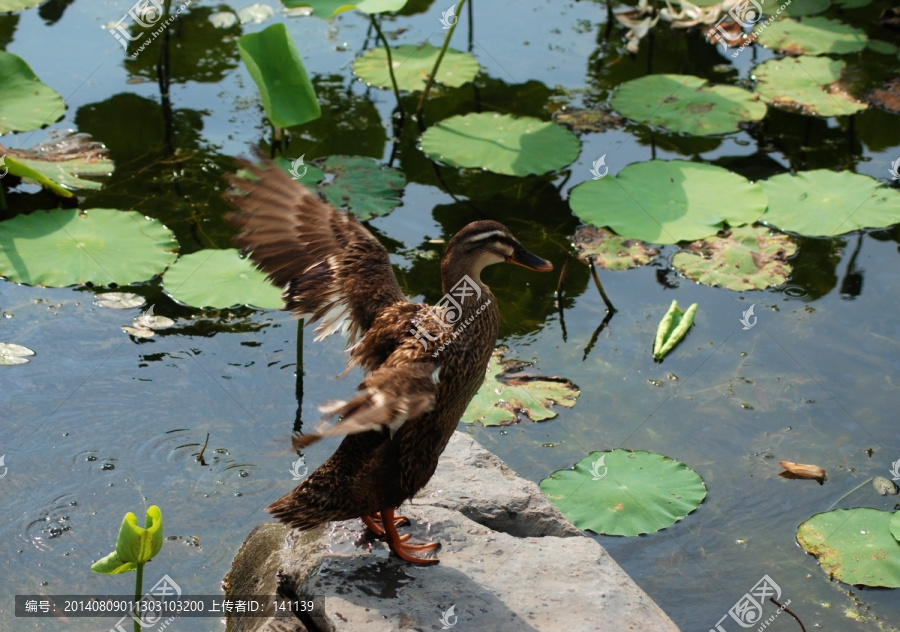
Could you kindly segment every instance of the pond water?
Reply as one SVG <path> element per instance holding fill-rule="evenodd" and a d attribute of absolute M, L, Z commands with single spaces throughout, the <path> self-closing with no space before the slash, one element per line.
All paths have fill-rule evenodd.
<path fill-rule="evenodd" d="M 897 509 L 897 497 L 876 494 L 866 479 L 889 474 L 900 453 L 896 416 L 900 400 L 900 282 L 896 273 L 900 228 L 800 241 L 788 283 L 768 291 L 739 293 L 694 284 L 668 269 L 672 246 L 652 265 L 625 272 L 599 272 L 617 312 L 601 330 L 606 310 L 585 266 L 573 260 L 557 302 L 557 277 L 497 265 L 483 275 L 497 296 L 508 357 L 534 361 L 540 373 L 568 377 L 582 389 L 578 404 L 549 421 L 498 428 L 462 427 L 524 477 L 537 481 L 595 451 L 620 447 L 661 452 L 697 470 L 709 489 L 701 508 L 665 531 L 634 538 L 594 536 L 683 630 L 709 630 L 765 574 L 776 582 L 807 629 L 851 631 L 900 628 L 900 601 L 895 590 L 856 588 L 831 580 L 796 543 L 797 524 L 832 506 Z M 1 630 L 95 630 L 109 619 L 15 619 L 14 594 L 129 594 L 134 575 L 102 576 L 89 571 L 91 563 L 112 550 L 123 513 L 161 506 L 168 541 L 144 573 L 148 582 L 168 573 L 187 594 L 217 594 L 237 548 L 255 525 L 268 519 L 263 507 L 292 488 L 290 436 L 297 417 L 297 325 L 286 313 L 245 309 L 217 311 L 188 308 L 167 298 L 157 280 L 131 287 L 177 324 L 148 341 L 135 341 L 119 329 L 140 312 L 97 308 L 91 288 L 42 289 L 0 281 L 0 340 L 26 345 L 38 353 L 25 365 L 0 368 L 0 449 L 7 471 L 0 483 Z M 519 178 L 441 170 L 460 202 L 440 188 L 434 167 L 416 147 L 417 128 L 407 123 L 395 141 L 388 138 L 394 97 L 353 79 L 349 64 L 373 40 L 365 18 L 351 11 L 334 21 L 283 17 L 322 100 L 322 117 L 294 134 L 287 155 L 313 157 L 343 154 L 370 156 L 401 168 L 409 181 L 397 211 L 369 223 L 389 249 L 407 295 L 430 302 L 439 299 L 439 243 L 471 220 L 489 217 L 506 223 L 527 247 L 562 268 L 577 221 L 565 203 L 571 186 L 591 178 L 591 163 L 604 153 L 612 175 L 635 161 L 683 158 L 718 164 L 756 180 L 794 168 L 849 169 L 884 180 L 900 149 L 900 119 L 874 107 L 851 119 L 819 119 L 774 111 L 761 127 L 720 138 L 688 138 L 632 126 L 582 136 L 580 159 L 561 175 Z M 222 175 L 234 169 L 234 158 L 270 138 L 256 90 L 237 54 L 237 36 L 268 24 L 213 28 L 210 13 L 244 4 L 193 2 L 172 25 L 170 103 L 160 98 L 153 47 L 132 61 L 103 26 L 127 13 L 131 3 L 75 0 L 0 17 L 0 45 L 27 60 L 39 78 L 66 98 L 67 113 L 52 129 L 77 129 L 106 144 L 117 167 L 101 191 L 82 194 L 80 206 L 131 209 L 159 219 L 175 232 L 183 253 L 231 246 Z M 692 73 L 719 82 L 742 83 L 755 63 L 774 54 L 754 48 L 732 61 L 704 42 L 700 33 L 661 30 L 630 59 L 617 32 L 605 40 L 606 9 L 602 4 L 525 0 L 516 4 L 475 2 L 473 33 L 463 19 L 453 44 L 470 48 L 483 68 L 475 84 L 436 93 L 426 111 L 429 121 L 479 109 L 548 118 L 553 107 L 602 105 L 616 84 L 652 72 Z M 352 393 L 360 374 L 334 380 L 344 367 L 341 339 L 317 342 L 304 332 L 301 420 L 316 421 L 318 403 Z M 689 337 L 662 363 L 654 363 L 650 352 L 657 323 L 672 299 L 701 305 Z M 384 21 L 393 43 L 442 42 L 442 7 L 418 0 L 406 15 Z M 9 193 L 2 218 L 59 204 L 51 194 L 24 185 Z M 824 484 L 780 477 L 779 460 L 819 464 L 829 472 Z M 865 72 L 880 77 L 898 60 L 862 54 Z M 312 446 L 305 455 L 310 469 L 324 461 L 338 443 L 334 440 Z M 225 629 L 218 619 L 182 619 L 171 630 Z M 3 137 L 6 146 L 26 148 L 47 137 L 44 131 Z M 859 27 L 870 23 L 885 3 L 854 12 Z M 769 630 L 799 630 L 796 621 L 782 613 Z M 746 331 L 739 318 L 753 304 L 759 321 Z M 204 465 L 195 458 L 209 435 Z M 415 94 L 402 99 L 407 112 L 417 103 Z"/>

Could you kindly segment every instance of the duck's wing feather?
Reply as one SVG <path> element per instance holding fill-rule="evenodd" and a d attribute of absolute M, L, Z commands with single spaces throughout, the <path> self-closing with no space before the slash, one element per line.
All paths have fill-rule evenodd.
<path fill-rule="evenodd" d="M 268 159 L 262 158 L 264 167 L 240 160 L 240 165 L 257 179 L 231 175 L 229 179 L 233 188 L 225 196 L 242 211 L 228 217 L 241 231 L 234 240 L 276 286 L 283 288 L 283 298 L 288 309 L 311 322 L 322 321 L 316 330 L 318 339 L 340 330 L 346 333 L 351 344 L 355 343 L 369 328 L 384 307 L 406 299 L 396 280 L 386 249 L 351 214 L 334 209 Z"/>
<path fill-rule="evenodd" d="M 359 394 L 348 401 L 335 401 L 319 409 L 329 417 L 338 416 L 342 419 L 332 427 L 319 427 L 315 433 L 298 435 L 293 438 L 294 449 L 301 449 L 327 436 L 356 434 L 372 430 L 387 430 L 393 435 L 407 420 L 414 419 L 433 410 L 440 370 L 438 365 L 426 361 L 379 368 L 367 376 L 359 387 Z"/>

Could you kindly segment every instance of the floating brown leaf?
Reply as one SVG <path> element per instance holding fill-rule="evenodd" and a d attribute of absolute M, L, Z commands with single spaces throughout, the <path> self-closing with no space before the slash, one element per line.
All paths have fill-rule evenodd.
<path fill-rule="evenodd" d="M 823 480 L 826 474 L 825 470 L 817 465 L 803 464 L 785 461 L 781 461 L 780 464 L 788 472 L 798 477 L 805 478 Z"/>

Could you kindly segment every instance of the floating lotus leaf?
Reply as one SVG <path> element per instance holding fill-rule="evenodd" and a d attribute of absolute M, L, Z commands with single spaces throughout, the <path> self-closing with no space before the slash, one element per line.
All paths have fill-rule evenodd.
<path fill-rule="evenodd" d="M 570 164 L 577 158 L 580 148 L 579 141 L 573 133 L 553 123 L 529 117 L 517 118 L 509 115 L 493 113 L 474 113 L 450 118 L 441 121 L 426 131 L 421 138 L 420 144 L 423 151 L 431 158 L 456 167 L 480 168 L 497 173 L 518 176 L 546 173 L 560 169 Z"/>
<path fill-rule="evenodd" d="M 102 186 L 101 182 L 82 178 L 82 176 L 110 176 L 114 169 L 114 165 L 103 145 L 92 140 L 88 134 L 67 132 L 62 134 L 51 132 L 49 140 L 26 150 L 9 150 L 6 159 L 10 173 L 33 181 L 67 197 L 72 197 L 67 189 L 78 189 L 99 190 Z"/>
<path fill-rule="evenodd" d="M 580 394 L 578 387 L 568 379 L 557 377 L 536 376 L 526 371 L 531 364 L 513 360 L 501 361 L 507 349 L 501 347 L 494 351 L 488 366 L 484 383 L 470 403 L 461 420 L 465 423 L 481 422 L 485 426 L 509 425 L 517 422 L 520 416 L 528 418 L 535 422 L 542 421 L 556 417 L 557 413 L 549 408 L 553 404 L 571 408 Z"/>
<path fill-rule="evenodd" d="M 567 107 L 557 111 L 553 115 L 553 120 L 557 123 L 577 132 L 601 132 L 611 129 L 621 127 L 624 122 L 622 118 L 616 113 L 606 109 L 586 109 Z"/>
<path fill-rule="evenodd" d="M 822 169 L 795 174 L 781 174 L 760 182 L 769 200 L 769 208 L 759 220 L 782 231 L 794 232 L 804 236 L 819 237 L 839 235 L 863 228 L 883 228 L 900 222 L 900 192 L 871 177 L 846 171 L 837 172 Z"/>
<path fill-rule="evenodd" d="M 24 346 L 12 343 L 0 343 L 0 366 L 9 366 L 23 364 L 29 362 L 28 357 L 35 355 L 34 351 Z"/>
<path fill-rule="evenodd" d="M 732 229 L 721 235 L 713 236 L 690 244 L 685 251 L 677 252 L 672 260 L 672 265 L 688 278 L 706 285 L 724 287 L 733 291 L 759 290 L 783 284 L 791 272 L 791 266 L 787 259 L 797 251 L 797 245 L 786 235 L 773 233 L 767 228 L 758 226 L 745 226 Z"/>
<path fill-rule="evenodd" d="M 611 106 L 624 116 L 642 124 L 664 127 L 674 132 L 693 134 L 698 136 L 730 133 L 738 130 L 740 122 L 761 120 L 766 115 L 766 105 L 757 100 L 752 93 L 739 87 L 723 85 L 710 86 L 706 80 L 695 76 L 671 74 L 656 74 L 642 77 L 626 82 L 619 87 L 611 101 Z"/>
<path fill-rule="evenodd" d="M 797 536 L 798 543 L 809 553 L 815 556 L 823 570 L 832 577 L 849 584 L 895 588 L 900 586 L 900 545 L 890 529 L 896 513 L 867 508 L 835 510 L 817 514 L 799 525 Z"/>
<path fill-rule="evenodd" d="M 792 0 L 781 12 L 778 16 L 780 18 L 785 16 L 796 17 L 806 16 L 821 13 L 827 9 L 831 4 L 830 0 Z M 780 8 L 786 4 L 786 0 L 764 0 L 761 2 L 764 15 L 775 16 Z M 750 6 L 753 7 L 752 0 Z"/>
<path fill-rule="evenodd" d="M 440 49 L 426 43 L 419 46 L 403 45 L 391 49 L 394 73 L 399 89 L 410 92 L 424 89 L 428 77 L 432 71 Z M 447 48 L 436 77 L 437 82 L 450 87 L 458 87 L 474 79 L 481 68 L 473 55 Z M 386 50 L 382 47 L 368 50 L 354 62 L 353 69 L 355 74 L 369 85 L 383 89 L 393 89 L 389 75 Z"/>
<path fill-rule="evenodd" d="M 757 94 L 768 103 L 783 109 L 796 110 L 803 114 L 827 117 L 849 115 L 866 109 L 867 105 L 858 101 L 846 92 L 841 83 L 842 74 L 846 66 L 842 60 L 834 60 L 827 57 L 802 56 L 767 60 L 752 71 L 757 81 L 756 90 Z"/>
<path fill-rule="evenodd" d="M 0 0 L 0 13 L 14 12 L 37 6 L 46 0 Z"/>
<path fill-rule="evenodd" d="M 785 52 L 791 55 L 812 55 L 843 54 L 857 52 L 866 47 L 867 38 L 864 31 L 831 19 L 820 17 L 808 17 L 801 22 L 789 19 L 773 21 L 759 36 L 759 42 L 768 48 Z"/>
<path fill-rule="evenodd" d="M 682 463 L 657 453 L 617 449 L 611 451 L 593 452 L 576 464 L 573 469 L 558 470 L 540 482 L 541 489 L 560 511 L 579 528 L 600 534 L 630 536 L 652 533 L 671 526 L 699 507 L 706 495 L 706 487 L 699 475 Z"/>
<path fill-rule="evenodd" d="M 385 166 L 372 158 L 341 156 L 331 156 L 325 160 L 322 166 L 327 174 L 334 174 L 334 179 L 320 189 L 328 202 L 337 207 L 346 207 L 358 218 L 364 220 L 386 215 L 401 204 L 400 194 L 406 183 L 405 176 L 398 170 Z"/>
<path fill-rule="evenodd" d="M 677 300 L 673 300 L 668 310 L 658 326 L 653 348 L 654 360 L 659 361 L 681 341 L 686 335 L 693 323 L 695 314 L 698 308 L 698 304 L 694 303 L 685 311 L 681 310 L 677 303 Z"/>
<path fill-rule="evenodd" d="M 579 259 L 588 263 L 592 262 L 602 268 L 612 270 L 622 270 L 639 267 L 647 264 L 659 254 L 658 250 L 639 240 L 627 239 L 614 234 L 608 230 L 591 226 L 581 226 L 577 230 L 573 240 Z"/>
<path fill-rule="evenodd" d="M 146 302 L 144 298 L 137 294 L 125 292 L 107 292 L 96 295 L 94 303 L 99 306 L 114 309 L 129 309 L 143 306 Z"/>
<path fill-rule="evenodd" d="M 23 59 L 11 53 L 0 50 L 0 127 L 0 134 L 12 131 L 27 131 L 41 128 L 61 118 L 65 110 L 64 99 L 55 91 L 41 82 Z M 15 3 L 22 6 L 11 5 L 7 10 L 16 10 L 30 6 L 26 3 Z"/>
<path fill-rule="evenodd" d="M 765 211 L 767 200 L 760 186 L 739 175 L 717 166 L 677 160 L 670 161 L 653 160 L 627 166 L 615 176 L 585 182 L 573 188 L 569 201 L 572 211 L 583 221 L 599 227 L 609 227 L 620 235 L 654 244 L 668 244 L 704 238 L 716 234 L 724 225 L 737 226 L 754 222 Z"/>
<path fill-rule="evenodd" d="M 889 524 L 889 528 L 891 533 L 895 540 L 900 541 L 900 512 L 894 512 Z M 897 493 L 895 484 L 894 489 L 891 493 Z"/>
<path fill-rule="evenodd" d="M 284 306 L 280 290 L 269 283 L 264 273 L 256 269 L 251 261 L 241 257 L 237 249 L 206 249 L 180 257 L 163 275 L 163 286 L 166 293 L 182 303 L 196 307 L 226 308 L 238 305 L 250 305 L 267 309 L 276 309 Z"/>
<path fill-rule="evenodd" d="M 284 23 L 276 23 L 259 32 L 243 35 L 238 42 L 241 57 L 258 88 L 263 106 L 272 125 L 281 128 L 299 125 L 320 117 L 321 113 L 316 94 L 296 47 L 288 33 Z"/>
<path fill-rule="evenodd" d="M 98 208 L 81 211 L 77 209 L 38 211 L 0 222 L 0 274 L 18 283 L 58 287 L 87 283 L 102 285 L 115 284 L 124 285 L 148 280 L 161 273 L 175 258 L 178 245 L 172 232 L 157 220 L 147 218 L 137 212 Z"/>
<path fill-rule="evenodd" d="M 283 0 L 284 6 L 289 9 L 304 7 L 310 7 L 316 16 L 326 19 L 355 8 L 367 14 L 373 14 L 400 11 L 406 4 L 408 0 L 363 0 L 356 2 L 345 0 Z"/>

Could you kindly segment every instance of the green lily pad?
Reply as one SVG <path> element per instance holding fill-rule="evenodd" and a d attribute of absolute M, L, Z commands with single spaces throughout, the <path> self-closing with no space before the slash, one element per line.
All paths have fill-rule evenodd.
<path fill-rule="evenodd" d="M 500 347 L 494 351 L 488 366 L 485 380 L 460 420 L 465 423 L 479 422 L 486 426 L 501 426 L 516 423 L 521 416 L 536 422 L 556 417 L 557 413 L 549 409 L 552 404 L 568 407 L 573 407 L 580 393 L 578 387 L 566 378 L 531 375 L 527 370 L 532 365 L 514 360 L 501 361 L 507 349 Z"/>
<path fill-rule="evenodd" d="M 333 174 L 334 179 L 319 188 L 326 199 L 333 206 L 346 208 L 361 220 L 387 215 L 402 203 L 400 195 L 406 183 L 405 177 L 401 171 L 383 165 L 374 159 L 363 157 L 339 156 L 331 156 L 321 163 L 326 174 Z"/>
<path fill-rule="evenodd" d="M 831 19 L 820 17 L 807 17 L 801 22 L 789 19 L 773 21 L 759 36 L 760 43 L 768 48 L 785 52 L 791 55 L 813 55 L 844 54 L 857 52 L 866 47 L 867 38 L 864 31 Z"/>
<path fill-rule="evenodd" d="M 573 133 L 553 123 L 529 117 L 516 118 L 510 115 L 494 113 L 474 113 L 444 119 L 427 130 L 420 139 L 420 147 L 431 158 L 456 167 L 479 168 L 502 174 L 518 176 L 546 173 L 560 169 L 572 163 L 577 157 L 580 150 L 579 141 Z"/>
<path fill-rule="evenodd" d="M 406 4 L 408 0 L 363 0 L 356 2 L 345 0 L 283 0 L 284 6 L 289 9 L 294 9 L 302 7 L 310 7 L 316 16 L 326 19 L 355 8 L 367 14 L 374 14 L 400 11 Z"/>
<path fill-rule="evenodd" d="M 0 0 L 0 13 L 14 12 L 37 6 L 46 0 Z"/>
<path fill-rule="evenodd" d="M 887 55 L 895 55 L 900 49 L 897 45 L 881 40 L 868 40 L 866 47 L 874 52 Z"/>
<path fill-rule="evenodd" d="M 639 240 L 629 239 L 616 235 L 605 229 L 592 226 L 581 226 L 576 231 L 573 242 L 578 254 L 579 259 L 587 263 L 593 263 L 602 268 L 612 270 L 622 270 L 639 267 L 649 263 L 659 254 L 658 250 Z"/>
<path fill-rule="evenodd" d="M 767 60 L 752 71 L 757 82 L 756 93 L 769 104 L 782 109 L 796 110 L 803 114 L 828 117 L 850 115 L 866 109 L 867 105 L 857 100 L 842 87 L 841 78 L 846 66 L 842 60 L 834 60 L 828 57 L 802 56 Z"/>
<path fill-rule="evenodd" d="M 179 258 L 165 273 L 162 280 L 165 292 L 176 300 L 195 307 L 227 308 L 238 305 L 250 305 L 266 309 L 275 309 L 284 307 L 280 290 L 269 283 L 265 274 L 257 269 L 249 259 L 242 258 L 237 249 L 205 249 Z"/>
<path fill-rule="evenodd" d="M 759 221 L 782 230 L 812 237 L 823 237 L 839 235 L 863 228 L 883 228 L 900 222 L 900 192 L 871 177 L 846 171 L 837 172 L 822 169 L 795 174 L 781 174 L 760 182 L 769 200 L 769 208 Z"/>
<path fill-rule="evenodd" d="M 710 86 L 706 80 L 695 76 L 671 74 L 656 74 L 642 77 L 623 83 L 616 92 L 611 101 L 612 107 L 624 116 L 642 124 L 659 126 L 675 132 L 691 134 L 699 136 L 730 133 L 738 130 L 741 122 L 762 120 L 766 113 L 766 105 L 757 100 L 752 93 L 739 87 L 724 85 Z"/>
<path fill-rule="evenodd" d="M 815 556 L 823 570 L 832 577 L 849 584 L 895 588 L 900 586 L 900 544 L 892 534 L 891 525 L 896 513 L 867 508 L 833 510 L 815 515 L 798 526 L 797 541 L 809 553 Z"/>
<path fill-rule="evenodd" d="M 672 265 L 688 278 L 706 285 L 724 287 L 733 291 L 759 290 L 783 284 L 792 271 L 788 258 L 796 253 L 797 245 L 786 235 L 772 233 L 768 228 L 757 226 L 745 226 L 732 229 L 726 233 L 689 244 L 686 250 L 676 253 L 672 260 Z"/>
<path fill-rule="evenodd" d="M 673 349 L 686 335 L 693 323 L 694 317 L 699 305 L 694 303 L 685 311 L 681 310 L 677 303 L 677 300 L 673 300 L 668 310 L 658 326 L 653 348 L 654 360 L 659 361 Z"/>
<path fill-rule="evenodd" d="M 34 351 L 24 346 L 12 343 L 0 343 L 0 366 L 10 366 L 23 364 L 29 362 L 28 358 L 35 355 Z"/>
<path fill-rule="evenodd" d="M 0 121 L 0 134 L 15 131 L 27 131 L 41 128 L 61 118 L 65 110 L 65 103 L 62 97 L 54 90 L 41 82 L 23 59 L 11 53 L 0 51 Z"/>
<path fill-rule="evenodd" d="M 77 209 L 38 211 L 0 222 L 0 274 L 17 283 L 58 287 L 87 283 L 102 285 L 115 284 L 124 285 L 145 281 L 161 273 L 175 258 L 178 245 L 172 232 L 157 220 L 147 218 L 137 212 L 98 208 L 81 211 Z"/>
<path fill-rule="evenodd" d="M 317 97 L 296 47 L 288 34 L 284 23 L 276 23 L 259 32 L 243 35 L 238 42 L 241 57 L 258 88 L 263 106 L 272 125 L 279 128 L 292 127 L 319 118 L 321 113 Z"/>
<path fill-rule="evenodd" d="M 726 223 L 732 227 L 754 222 L 766 210 L 767 200 L 761 187 L 741 176 L 718 166 L 677 160 L 670 161 L 653 160 L 627 166 L 615 176 L 585 182 L 573 188 L 569 200 L 570 208 L 581 220 L 599 227 L 609 227 L 620 235 L 654 244 L 670 244 L 704 238 L 716 234 Z"/>
<path fill-rule="evenodd" d="M 426 43 L 419 46 L 403 45 L 391 49 L 394 73 L 399 89 L 406 91 L 415 91 L 424 89 L 440 49 Z M 437 82 L 450 87 L 458 87 L 473 80 L 481 69 L 473 55 L 447 48 L 436 77 Z M 391 90 L 392 86 L 389 76 L 386 51 L 382 46 L 368 50 L 354 61 L 353 72 L 369 85 L 379 88 Z"/>
<path fill-rule="evenodd" d="M 900 512 L 894 512 L 889 524 L 889 528 L 892 535 L 896 541 L 900 542 Z M 894 489 L 896 490 L 896 484 Z M 896 491 L 892 492 L 896 494 Z"/>
<path fill-rule="evenodd" d="M 81 176 L 110 176 L 115 168 L 102 144 L 92 141 L 89 135 L 81 133 L 66 133 L 61 135 L 52 133 L 49 140 L 26 150 L 8 150 L 7 161 L 9 173 L 35 182 L 67 197 L 71 196 L 67 189 L 99 190 L 102 186 L 101 182 L 83 178 Z"/>
<path fill-rule="evenodd" d="M 793 17 L 799 17 L 812 15 L 821 13 L 827 9 L 831 4 L 831 0 L 792 0 L 778 15 L 779 18 L 786 16 Z M 762 14 L 770 16 L 775 16 L 780 8 L 786 3 L 786 0 L 762 0 Z"/>
<path fill-rule="evenodd" d="M 600 534 L 630 536 L 652 533 L 668 527 L 685 517 L 699 507 L 706 495 L 706 488 L 700 476 L 684 464 L 657 453 L 618 449 L 610 451 L 593 452 L 576 464 L 573 469 L 558 470 L 540 482 L 541 489 L 560 511 L 579 528 Z"/>

